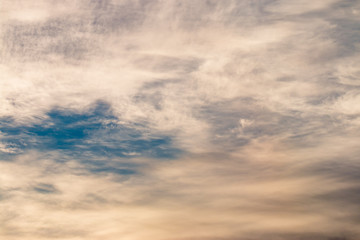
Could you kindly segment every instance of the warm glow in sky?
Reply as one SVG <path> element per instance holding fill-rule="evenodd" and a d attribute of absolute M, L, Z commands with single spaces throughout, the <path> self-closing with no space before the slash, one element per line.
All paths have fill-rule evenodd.
<path fill-rule="evenodd" d="M 0 0 L 0 240 L 326 240 L 360 240 L 360 1 L 353 0 Z"/>

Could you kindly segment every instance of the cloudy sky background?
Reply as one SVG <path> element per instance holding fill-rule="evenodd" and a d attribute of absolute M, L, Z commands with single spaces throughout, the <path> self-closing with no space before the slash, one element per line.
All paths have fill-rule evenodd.
<path fill-rule="evenodd" d="M 308 239 L 331 240 L 355 240 L 360 238 L 360 23 L 360 2 L 356 0 L 217 0 L 60 0 L 0 0 L 0 238 L 10 240 L 46 240 L 53 239 L 76 240 L 144 240 L 299 240 Z"/>

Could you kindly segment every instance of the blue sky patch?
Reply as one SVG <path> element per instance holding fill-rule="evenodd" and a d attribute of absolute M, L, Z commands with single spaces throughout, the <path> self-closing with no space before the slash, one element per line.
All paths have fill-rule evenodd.
<path fill-rule="evenodd" d="M 11 119 L 2 119 L 0 122 L 0 130 L 3 134 L 2 143 L 7 146 L 18 150 L 17 152 L 34 149 L 39 151 L 60 150 L 70 155 L 79 157 L 86 156 L 122 157 L 127 158 L 139 157 L 141 156 L 155 158 L 174 158 L 181 151 L 173 146 L 171 136 L 151 135 L 147 130 L 146 134 L 139 128 L 135 125 L 131 127 L 118 124 L 117 119 L 112 113 L 109 104 L 102 102 L 98 102 L 89 112 L 82 113 L 61 109 L 54 109 L 47 113 L 48 118 L 40 124 L 36 124 L 29 126 L 19 126 L 13 125 Z"/>

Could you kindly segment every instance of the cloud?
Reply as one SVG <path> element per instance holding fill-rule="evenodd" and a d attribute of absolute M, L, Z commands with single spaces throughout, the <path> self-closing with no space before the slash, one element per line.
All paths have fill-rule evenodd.
<path fill-rule="evenodd" d="M 332 0 L 313 2 L 304 0 L 293 2 L 279 0 L 237 1 L 88 0 L 66 1 L 37 1 L 33 3 L 21 1 L 7 1 L 1 6 L 0 117 L 0 209 L 0 235 L 7 239 L 120 239 L 130 240 L 147 239 L 245 239 L 249 240 L 272 239 L 355 239 L 360 235 L 357 225 L 358 194 L 359 116 L 358 27 L 360 6 L 358 2 Z"/>
<path fill-rule="evenodd" d="M 147 237 L 166 239 L 188 239 L 194 236 L 205 239 L 217 237 L 225 239 L 240 236 L 251 239 L 262 239 L 264 235 L 278 237 L 284 234 L 316 234 L 333 237 L 357 232 L 354 211 L 358 206 L 356 193 L 357 189 L 352 181 L 337 179 L 355 167 L 340 169 L 329 164 L 328 169 L 321 174 L 307 171 L 296 162 L 275 164 L 271 160 L 275 155 L 268 151 L 266 164 L 253 162 L 251 155 L 242 161 L 235 157 L 228 157 L 222 161 L 214 154 L 206 156 L 190 156 L 181 161 L 145 163 L 138 169 L 142 174 L 118 177 L 116 172 L 108 172 L 106 177 L 98 172 L 89 173 L 75 160 L 64 163 L 60 163 L 48 156 L 34 152 L 20 157 L 11 162 L 1 162 L 2 173 L 2 182 L 1 195 L 5 195 L 0 203 L 6 211 L 1 214 L 2 221 L 6 223 L 3 228 L 10 240 L 14 231 L 20 237 L 47 239 L 52 237 L 51 232 L 66 239 L 79 238 L 95 238 L 103 237 L 114 239 L 123 236 L 128 239 L 140 239 Z M 315 169 L 311 162 L 305 166 Z M 178 232 L 177 237 L 173 237 L 173 232 Z M 8 218 L 9 214 L 13 214 L 13 218 Z M 339 206 L 343 209 L 340 213 Z"/>

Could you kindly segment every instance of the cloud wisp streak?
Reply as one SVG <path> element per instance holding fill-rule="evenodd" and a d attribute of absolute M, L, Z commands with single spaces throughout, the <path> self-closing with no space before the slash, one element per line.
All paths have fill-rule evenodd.
<path fill-rule="evenodd" d="M 155 239 L 164 240 L 273 240 L 284 239 L 355 240 L 359 238 L 360 144 L 360 59 L 359 50 L 360 2 L 355 0 L 294 1 L 276 0 L 196 0 L 78 0 L 74 1 L 38 0 L 34 2 L 2 0 L 0 10 L 0 238 L 9 239 L 47 240 L 51 239 L 78 240 L 120 239 L 129 240 Z"/>

